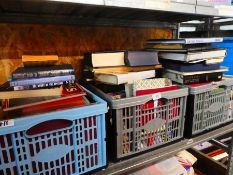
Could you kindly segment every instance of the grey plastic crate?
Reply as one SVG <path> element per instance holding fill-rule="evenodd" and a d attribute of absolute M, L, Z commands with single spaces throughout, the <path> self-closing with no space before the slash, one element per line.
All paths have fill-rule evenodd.
<path fill-rule="evenodd" d="M 233 78 L 229 79 L 222 80 L 222 81 L 196 87 L 189 87 L 189 95 L 188 99 L 187 106 L 185 129 L 185 135 L 189 137 L 191 136 L 216 127 L 233 120 L 232 109 L 232 104 L 231 93 L 233 86 Z"/>
<path fill-rule="evenodd" d="M 109 112 L 110 116 L 108 116 L 111 123 L 110 130 L 112 129 L 111 133 L 107 135 L 114 140 L 110 145 L 112 152 L 115 145 L 115 158 L 117 159 L 132 155 L 173 141 L 179 139 L 183 137 L 184 127 L 184 118 L 186 107 L 186 103 L 188 92 L 188 88 L 184 88 L 177 90 L 170 91 L 159 93 L 152 95 L 147 95 L 122 99 L 114 100 L 109 96 L 102 91 L 91 85 L 87 85 L 86 87 L 100 97 L 107 101 L 110 108 Z M 153 107 L 155 103 L 157 103 L 157 107 Z M 157 100 L 155 99 L 160 98 Z"/>

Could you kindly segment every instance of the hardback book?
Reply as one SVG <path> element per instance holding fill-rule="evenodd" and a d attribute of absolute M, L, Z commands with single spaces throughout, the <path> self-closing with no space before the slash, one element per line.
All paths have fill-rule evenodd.
<path fill-rule="evenodd" d="M 146 50 L 154 50 L 162 52 L 182 52 L 195 51 L 212 50 L 216 50 L 220 48 L 217 46 L 211 46 L 207 43 L 199 43 L 197 44 L 149 44 L 145 45 Z"/>
<path fill-rule="evenodd" d="M 12 74 L 12 79 L 15 80 L 23 79 L 36 78 L 48 77 L 61 76 L 70 75 L 74 75 L 74 70 L 71 64 L 66 64 L 62 65 L 45 66 L 41 67 L 20 67 L 15 70 Z"/>
<path fill-rule="evenodd" d="M 61 86 L 57 87 L 43 89 L 27 90 L 15 91 L 11 86 L 10 88 L 9 82 L 7 82 L 0 86 L 0 99 L 7 99 L 24 98 L 37 97 L 41 97 L 48 96 L 46 97 L 53 96 L 57 96 L 61 95 L 62 91 L 62 87 Z"/>
<path fill-rule="evenodd" d="M 62 85 L 70 85 L 76 82 L 74 80 L 70 80 L 68 81 L 59 82 L 45 83 L 35 84 L 23 86 L 14 86 L 13 89 L 15 91 L 30 90 L 40 89 L 44 88 L 42 89 L 49 88 L 58 87 Z"/>
<path fill-rule="evenodd" d="M 121 73 L 128 72 L 135 72 L 151 70 L 161 69 L 162 67 L 162 65 L 160 64 L 156 65 L 148 66 L 139 66 L 135 67 L 125 66 L 109 67 L 101 68 L 94 68 L 89 66 L 85 66 L 84 71 L 88 71 L 96 73 L 109 72 L 117 72 L 115 73 L 123 72 Z"/>
<path fill-rule="evenodd" d="M 160 64 L 158 60 L 158 55 L 157 51 L 126 51 L 125 54 L 125 61 L 126 65 L 131 66 L 150 66 Z"/>
<path fill-rule="evenodd" d="M 151 94 L 173 90 L 179 89 L 179 86 L 177 85 L 172 85 L 172 81 L 166 78 L 156 78 L 154 79 L 148 79 L 135 81 L 133 84 L 133 96 L 138 96 L 142 95 Z"/>
<path fill-rule="evenodd" d="M 169 48 L 168 47 L 166 48 L 150 49 L 147 50 L 155 50 L 159 52 L 164 52 L 179 53 L 195 52 L 199 52 L 201 51 L 205 52 L 210 51 L 219 50 L 219 47 L 215 46 L 197 46 L 193 47 L 193 45 L 186 45 L 184 46 L 188 46 L 190 47 L 175 48 L 171 48 L 173 47 Z"/>
<path fill-rule="evenodd" d="M 219 49 L 217 50 L 208 51 L 190 52 L 185 53 L 167 52 L 161 52 L 159 53 L 159 57 L 163 59 L 175 60 L 179 61 L 188 62 L 197 60 L 210 59 L 222 57 L 225 57 L 226 55 L 226 50 L 224 49 Z"/>
<path fill-rule="evenodd" d="M 198 63 L 205 62 L 206 65 L 217 64 L 218 63 L 222 63 L 223 62 L 225 57 L 216 57 L 218 58 L 206 59 L 195 60 L 191 61 L 185 63 L 188 63 L 193 64 L 194 63 Z M 169 60 L 172 61 L 174 60 Z"/>
<path fill-rule="evenodd" d="M 223 40 L 223 38 L 183 38 L 179 39 L 151 39 L 146 41 L 146 44 L 198 44 L 207 43 L 218 42 L 222 42 Z"/>
<path fill-rule="evenodd" d="M 103 83 L 112 84 L 117 84 L 117 85 L 121 84 L 125 84 L 130 83 L 130 84 L 134 81 L 143 79 L 152 78 L 156 76 L 156 71 L 154 70 L 151 70 L 147 71 L 136 72 L 122 73 L 96 73 L 95 76 L 95 80 Z"/>
<path fill-rule="evenodd" d="M 208 82 L 215 81 L 219 81 L 221 80 L 223 76 L 223 72 L 229 71 L 228 70 L 228 68 L 224 67 L 219 68 L 221 69 L 207 71 L 203 71 L 185 72 L 181 72 L 168 69 L 165 69 L 163 77 L 168 78 L 177 83 L 184 84 L 191 84 Z"/>
<path fill-rule="evenodd" d="M 52 77 L 34 78 L 18 80 L 14 80 L 10 81 L 10 86 L 23 86 L 34 85 L 46 83 L 52 83 L 68 81 L 75 80 L 75 75 L 68 75 L 64 76 L 60 76 Z"/>
<path fill-rule="evenodd" d="M 161 64 L 160 65 L 148 66 L 139 66 L 135 67 L 125 66 L 113 67 L 97 68 L 93 68 L 89 66 L 85 66 L 82 74 L 84 78 L 90 79 L 94 79 L 94 74 L 103 73 L 121 73 L 136 72 L 152 70 L 156 70 L 156 74 L 159 75 L 161 71 L 162 73 L 163 68 Z"/>
<path fill-rule="evenodd" d="M 54 107 L 57 105 L 64 103 L 72 103 L 72 101 L 77 100 L 77 101 L 79 100 L 83 101 L 83 96 L 87 95 L 86 94 L 82 87 L 77 84 L 75 84 L 71 86 L 64 86 L 62 89 L 62 93 L 61 91 L 60 96 L 48 97 L 46 98 L 49 100 L 43 100 L 42 102 L 40 98 L 37 99 L 33 98 L 32 97 L 32 102 L 28 102 L 29 98 L 25 104 L 24 99 L 23 101 L 22 99 L 20 104 L 18 99 L 17 102 L 18 100 L 17 106 L 10 106 L 9 103 L 5 103 L 3 107 L 3 111 L 11 111 L 19 109 L 23 109 L 27 111 L 32 111 L 33 113 L 33 110 L 46 109 L 46 107 Z M 34 99 L 34 104 L 33 102 Z M 37 100 L 39 101 L 36 101 Z"/>
<path fill-rule="evenodd" d="M 59 60 L 57 55 L 23 55 L 22 58 L 23 65 L 26 67 L 28 67 L 33 66 L 31 67 L 38 66 L 45 66 L 52 65 L 56 64 L 58 60 Z"/>
<path fill-rule="evenodd" d="M 160 62 L 163 64 L 164 68 L 178 71 L 183 72 L 187 72 L 200 71 L 215 70 L 220 68 L 220 64 L 219 63 L 215 64 L 206 64 L 205 61 L 200 62 L 196 63 L 186 63 L 177 61 L 163 60 Z"/>
<path fill-rule="evenodd" d="M 216 58 L 205 60 L 205 64 L 209 65 L 212 64 L 222 63 L 224 61 L 224 57 L 218 57 L 220 58 Z"/>
<path fill-rule="evenodd" d="M 21 116 L 35 115 L 39 114 L 52 112 L 62 110 L 73 108 L 96 104 L 97 103 L 92 103 L 86 104 L 87 100 L 86 102 L 85 96 L 81 97 L 77 97 L 75 96 L 71 98 L 64 99 L 61 101 L 56 101 L 57 99 L 52 102 L 48 104 L 41 104 L 38 102 L 36 106 L 26 106 L 22 108 L 13 109 L 11 110 L 3 111 L 3 117 L 9 119 L 23 117 Z"/>
<path fill-rule="evenodd" d="M 93 67 L 100 67 L 117 66 L 123 66 L 125 65 L 124 58 L 124 51 L 114 51 L 110 52 L 111 51 L 107 52 L 103 52 L 87 53 L 84 56 L 84 64 Z"/>

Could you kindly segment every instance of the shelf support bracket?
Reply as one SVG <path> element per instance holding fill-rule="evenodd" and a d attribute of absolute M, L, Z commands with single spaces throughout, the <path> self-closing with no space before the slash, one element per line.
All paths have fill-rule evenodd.
<path fill-rule="evenodd" d="M 228 156 L 228 162 L 227 173 L 225 174 L 230 175 L 232 175 L 233 173 L 233 136 L 231 142 L 231 143 L 229 147 Z"/>

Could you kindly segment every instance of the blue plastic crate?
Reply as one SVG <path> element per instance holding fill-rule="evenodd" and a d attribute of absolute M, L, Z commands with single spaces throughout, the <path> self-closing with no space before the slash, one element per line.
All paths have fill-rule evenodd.
<path fill-rule="evenodd" d="M 104 101 L 88 91 L 87 92 L 88 96 L 92 97 L 97 103 L 81 107 L 58 111 L 37 115 L 19 118 L 12 120 L 8 120 L 8 125 L 13 125 L 8 127 L 0 127 L 0 175 L 79 175 L 97 169 L 106 165 L 106 154 L 105 131 L 105 114 L 107 111 L 107 105 Z M 0 121 L 3 125 L 4 122 Z"/>
<path fill-rule="evenodd" d="M 213 46 L 217 46 L 221 48 L 226 48 L 227 50 L 227 54 L 224 60 L 221 64 L 223 66 L 229 67 L 229 71 L 228 71 L 223 74 L 228 75 L 233 75 L 233 37 L 226 37 L 228 38 L 224 38 L 223 42 L 216 43 L 212 43 Z"/>

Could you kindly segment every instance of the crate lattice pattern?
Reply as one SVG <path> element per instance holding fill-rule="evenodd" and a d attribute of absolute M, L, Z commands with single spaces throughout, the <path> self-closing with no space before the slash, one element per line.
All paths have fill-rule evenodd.
<path fill-rule="evenodd" d="M 184 116 L 183 112 L 184 102 L 184 97 L 177 98 L 171 99 L 167 101 L 161 100 L 156 101 L 156 102 L 152 100 L 142 105 L 137 105 L 133 107 L 127 107 L 120 110 L 121 122 L 122 123 L 121 128 L 122 133 L 118 133 L 118 135 L 122 135 L 121 150 L 121 155 L 129 155 L 133 153 L 140 152 L 144 150 L 170 142 L 180 138 L 183 136 L 183 122 Z M 157 122 L 161 124 L 156 128 L 152 126 Z M 153 129 L 147 129 L 152 127 Z"/>
<path fill-rule="evenodd" d="M 232 87 L 228 87 L 228 88 L 221 90 L 217 90 L 209 91 L 207 92 L 194 95 L 194 104 L 193 102 L 194 108 L 194 114 L 193 119 L 192 134 L 196 134 L 201 132 L 204 130 L 213 128 L 222 124 L 230 121 L 233 120 L 232 109 L 232 99 L 231 95 Z M 211 108 L 215 108 L 215 110 L 211 110 Z"/>
<path fill-rule="evenodd" d="M 60 175 L 83 174 L 99 166 L 101 153 L 99 148 L 98 139 L 98 120 L 100 120 L 100 116 L 93 116 L 72 121 L 73 126 L 48 133 L 42 134 L 27 138 L 25 135 L 26 131 L 19 132 L 0 136 L 0 175 L 16 175 L 20 174 L 29 175 Z M 53 154 L 56 150 L 58 154 Z"/>

